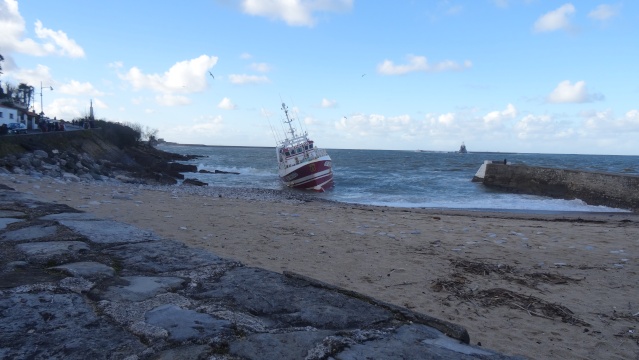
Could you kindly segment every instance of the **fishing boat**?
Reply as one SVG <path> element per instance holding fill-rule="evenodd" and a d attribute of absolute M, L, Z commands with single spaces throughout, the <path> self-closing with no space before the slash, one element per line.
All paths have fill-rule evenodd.
<path fill-rule="evenodd" d="M 326 150 L 315 147 L 314 142 L 308 138 L 307 132 L 299 133 L 292 124 L 293 120 L 289 113 L 287 106 L 282 102 L 282 109 L 285 115 L 283 122 L 287 125 L 289 130 L 284 132 L 285 138 L 276 147 L 276 154 L 278 161 L 278 174 L 280 178 L 286 186 L 297 189 L 310 190 L 322 192 L 327 190 L 334 186 L 331 159 Z"/>
<path fill-rule="evenodd" d="M 467 153 L 467 150 L 465 145 L 462 141 L 462 143 L 458 152 L 458 153 L 462 153 L 463 154 Z"/>

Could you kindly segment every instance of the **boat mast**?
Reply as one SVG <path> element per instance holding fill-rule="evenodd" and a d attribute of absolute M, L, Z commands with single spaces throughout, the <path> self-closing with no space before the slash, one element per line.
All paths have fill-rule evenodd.
<path fill-rule="evenodd" d="M 288 112 L 288 108 L 286 107 L 285 103 L 282 103 L 282 109 L 284 112 L 287 120 L 283 121 L 289 125 L 290 133 L 293 140 L 296 137 L 294 128 L 292 127 L 291 122 L 293 121 L 289 116 Z"/>

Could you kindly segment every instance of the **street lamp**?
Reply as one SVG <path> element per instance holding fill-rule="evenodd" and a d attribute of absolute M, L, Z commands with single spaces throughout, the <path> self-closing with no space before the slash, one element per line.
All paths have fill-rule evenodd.
<path fill-rule="evenodd" d="M 43 108 L 43 91 L 42 80 L 41 83 L 41 90 L 40 94 L 41 100 L 41 112 L 40 114 L 41 116 L 44 115 Z M 53 91 L 53 90 L 52 86 L 49 86 L 50 90 Z"/>

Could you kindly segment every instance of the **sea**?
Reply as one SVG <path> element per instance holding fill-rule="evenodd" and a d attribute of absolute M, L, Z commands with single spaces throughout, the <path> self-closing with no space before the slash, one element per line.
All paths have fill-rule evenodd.
<path fill-rule="evenodd" d="M 516 194 L 487 188 L 481 183 L 471 181 L 484 160 L 503 161 L 514 164 L 625 174 L 639 175 L 639 156 L 552 154 L 471 152 L 467 153 L 418 151 L 326 149 L 332 158 L 335 187 L 323 193 L 309 193 L 318 198 L 347 203 L 412 208 L 427 208 L 519 212 L 627 212 L 627 210 L 589 205 L 580 200 L 565 200 L 533 195 Z M 190 145 L 163 143 L 157 147 L 162 150 L 183 155 L 197 155 L 201 157 L 183 163 L 196 165 L 200 170 L 232 172 L 237 174 L 184 174 L 189 178 L 195 178 L 216 187 L 271 189 L 286 191 L 301 191 L 287 188 L 278 178 L 275 148 Z"/>

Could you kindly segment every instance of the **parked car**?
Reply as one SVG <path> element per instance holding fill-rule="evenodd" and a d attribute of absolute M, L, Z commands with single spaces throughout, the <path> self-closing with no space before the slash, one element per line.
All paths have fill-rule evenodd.
<path fill-rule="evenodd" d="M 27 133 L 27 129 L 25 125 L 21 123 L 9 123 L 8 125 L 7 123 L 8 133 L 11 134 L 25 134 Z"/>

